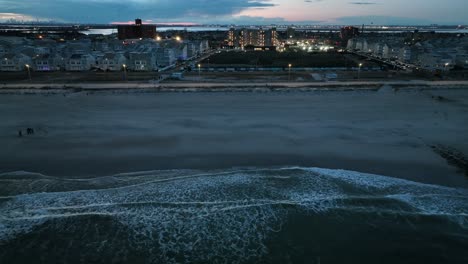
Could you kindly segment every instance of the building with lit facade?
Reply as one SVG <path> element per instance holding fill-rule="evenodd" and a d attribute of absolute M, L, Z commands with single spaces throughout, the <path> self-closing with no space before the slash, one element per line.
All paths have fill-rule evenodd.
<path fill-rule="evenodd" d="M 278 34 L 275 28 L 266 29 L 260 28 L 254 28 L 256 29 L 249 28 L 237 29 L 231 28 L 228 32 L 227 41 L 227 45 L 231 48 L 239 48 L 243 49 L 248 46 L 252 46 L 264 49 L 266 47 L 276 47 L 279 45 L 278 40 Z"/>

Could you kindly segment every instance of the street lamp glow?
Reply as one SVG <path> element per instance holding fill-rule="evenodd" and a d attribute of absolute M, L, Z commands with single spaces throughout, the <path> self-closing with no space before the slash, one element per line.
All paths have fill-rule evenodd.
<path fill-rule="evenodd" d="M 122 65 L 124 72 L 124 81 L 128 82 L 127 81 L 127 68 L 126 70 L 127 66 L 128 65 L 124 64 Z"/>
<path fill-rule="evenodd" d="M 26 69 L 27 67 L 28 77 L 28 78 L 31 83 L 32 77 L 31 76 L 30 65 L 29 64 L 25 64 Z"/>
<path fill-rule="evenodd" d="M 360 79 L 360 76 L 361 68 L 363 65 L 363 63 L 359 63 L 358 74 L 358 79 Z"/>
<path fill-rule="evenodd" d="M 176 36 L 176 40 L 179 41 L 181 41 L 181 37 L 180 36 Z"/>

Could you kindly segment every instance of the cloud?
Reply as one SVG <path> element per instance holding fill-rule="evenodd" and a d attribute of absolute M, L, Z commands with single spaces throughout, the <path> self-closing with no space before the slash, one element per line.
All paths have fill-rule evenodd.
<path fill-rule="evenodd" d="M 255 16 L 234 16 L 236 17 L 232 17 L 220 18 L 219 24 L 222 24 L 221 20 L 222 21 L 226 21 L 230 23 L 230 24 L 241 25 L 296 25 L 305 25 L 318 24 L 323 22 L 321 21 L 310 20 L 304 21 L 296 21 L 292 22 L 280 17 L 276 17 L 270 18 Z"/>
<path fill-rule="evenodd" d="M 34 21 L 38 20 L 43 21 L 49 21 L 51 20 L 46 18 L 40 17 L 34 17 L 27 15 L 16 13 L 0 13 L 0 22 L 6 22 L 11 20 L 20 21 Z"/>
<path fill-rule="evenodd" d="M 23 3 L 27 1 L 7 0 L 2 0 L 0 3 L 0 9 L 4 12 L 22 14 L 35 17 L 44 17 L 73 22 L 86 22 L 107 23 L 113 21 L 120 21 L 131 20 L 137 17 L 145 19 L 160 20 L 172 18 L 187 20 L 186 18 L 220 17 L 224 16 L 237 14 L 244 10 L 251 8 L 266 8 L 276 6 L 269 0 L 218 0 L 214 1 L 210 0 L 160 0 L 158 1 L 150 0 L 51 0 L 30 1 Z"/>

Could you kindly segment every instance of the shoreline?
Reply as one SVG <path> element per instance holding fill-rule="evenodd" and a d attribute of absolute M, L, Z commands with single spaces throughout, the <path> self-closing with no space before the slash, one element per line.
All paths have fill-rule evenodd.
<path fill-rule="evenodd" d="M 48 84 L 38 83 L 27 84 L 23 83 L 17 84 L 0 84 L 0 94 L 14 94 L 18 93 L 25 94 L 57 93 L 96 92 L 107 92 L 105 91 L 120 92 L 169 93 L 174 92 L 176 93 L 197 92 L 297 92 L 332 91 L 377 91 L 383 88 L 389 88 L 395 91 L 400 89 L 405 90 L 410 90 L 455 89 L 459 90 L 468 89 L 468 81 L 364 81 L 360 82 L 324 82 L 320 83 L 302 82 L 293 82 L 237 83 L 215 82 L 195 82 L 153 83 L 92 83 L 62 84 L 52 83 Z"/>

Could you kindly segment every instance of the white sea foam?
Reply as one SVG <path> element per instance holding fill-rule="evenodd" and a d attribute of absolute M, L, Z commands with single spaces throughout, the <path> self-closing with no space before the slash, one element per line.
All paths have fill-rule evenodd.
<path fill-rule="evenodd" d="M 19 234 L 33 231 L 35 227 L 55 219 L 85 216 L 96 216 L 111 217 L 134 231 L 139 237 L 136 243 L 156 243 L 161 250 L 160 260 L 167 262 L 177 262 L 169 256 L 176 254 L 196 254 L 203 261 L 215 256 L 222 257 L 236 256 L 245 259 L 250 257 L 265 254 L 267 249 L 264 242 L 270 233 L 280 231 L 290 209 L 313 213 L 341 209 L 356 210 L 360 212 L 372 212 L 380 210 L 387 212 L 449 216 L 462 225 L 467 222 L 468 202 L 468 190 L 424 184 L 388 177 L 341 170 L 313 168 L 290 167 L 277 169 L 254 169 L 200 172 L 188 170 L 164 171 L 154 171 L 119 174 L 110 177 L 129 179 L 139 177 L 145 181 L 116 188 L 67 192 L 25 194 L 14 196 L 0 204 L 0 241 L 10 239 Z M 405 205 L 409 208 L 400 210 L 363 204 L 351 206 L 345 202 L 358 199 L 375 200 L 384 199 Z M 210 244 L 210 251 L 206 252 L 200 244 Z M 226 245 L 230 245 L 230 251 L 226 252 Z"/>

